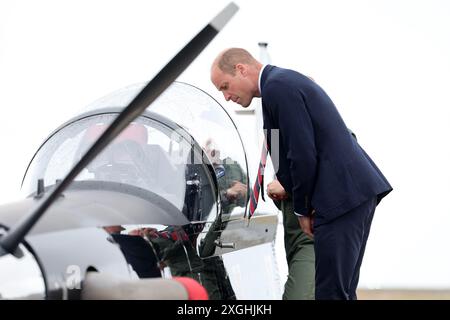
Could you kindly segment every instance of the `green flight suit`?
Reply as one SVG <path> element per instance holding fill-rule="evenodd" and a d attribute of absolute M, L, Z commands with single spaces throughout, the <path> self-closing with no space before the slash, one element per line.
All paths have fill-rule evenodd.
<path fill-rule="evenodd" d="M 293 207 L 293 203 L 291 199 L 281 201 L 280 208 L 283 215 L 284 236 L 286 256 L 288 267 L 288 278 L 285 284 L 285 289 L 283 295 L 283 300 L 314 300 L 315 292 L 315 264 L 314 241 L 304 234 L 299 225 L 298 218 L 294 213 Z"/>
<path fill-rule="evenodd" d="M 231 213 L 236 206 L 241 207 L 245 207 L 246 203 L 246 197 L 242 197 L 235 200 L 231 202 L 226 196 L 226 190 L 231 187 L 235 182 L 239 182 L 245 185 L 247 184 L 247 176 L 240 165 L 234 162 L 235 161 L 228 157 L 223 160 L 223 165 L 225 172 L 224 176 L 218 178 L 218 183 L 221 194 L 222 207 L 223 213 Z"/>

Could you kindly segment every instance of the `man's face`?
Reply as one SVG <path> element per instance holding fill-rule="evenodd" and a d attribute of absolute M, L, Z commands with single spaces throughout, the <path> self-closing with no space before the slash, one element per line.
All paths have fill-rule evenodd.
<path fill-rule="evenodd" d="M 234 76 L 230 74 L 222 72 L 217 66 L 213 66 L 211 73 L 211 80 L 218 90 L 222 92 L 226 101 L 230 100 L 240 105 L 245 108 L 249 106 L 254 96 L 254 85 L 248 76 L 247 77 L 246 66 L 239 65 L 241 66 L 236 68 L 236 72 Z"/>
<path fill-rule="evenodd" d="M 218 164 L 222 163 L 221 162 L 220 157 L 220 152 L 214 142 L 210 139 L 208 139 L 206 143 L 204 148 L 205 152 L 208 156 L 213 165 Z"/>

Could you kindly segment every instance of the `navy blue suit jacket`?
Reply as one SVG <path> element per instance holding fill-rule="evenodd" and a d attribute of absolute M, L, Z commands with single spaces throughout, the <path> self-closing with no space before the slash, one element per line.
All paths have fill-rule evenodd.
<path fill-rule="evenodd" d="M 274 163 L 278 179 L 286 191 L 290 193 L 294 203 L 294 211 L 298 214 L 309 216 L 314 208 L 317 223 L 329 221 L 347 212 L 368 200 L 378 196 L 378 202 L 393 189 L 388 181 L 350 133 L 334 104 L 322 88 L 306 76 L 294 71 L 267 65 L 263 71 L 261 78 L 261 92 L 263 112 L 264 129 L 279 129 L 279 139 L 271 139 L 271 134 L 267 138 L 273 162 L 277 162 L 274 153 L 279 147 L 279 163 Z"/>

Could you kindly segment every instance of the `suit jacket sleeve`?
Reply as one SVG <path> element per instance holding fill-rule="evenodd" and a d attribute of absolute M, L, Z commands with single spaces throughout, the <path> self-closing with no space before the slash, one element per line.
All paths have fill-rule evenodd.
<path fill-rule="evenodd" d="M 292 184 L 292 197 L 295 213 L 300 215 L 309 216 L 312 210 L 311 203 L 312 193 L 314 189 L 317 163 L 313 125 L 302 94 L 299 89 L 284 83 L 272 83 L 266 86 L 263 98 L 266 104 L 271 110 L 274 122 L 279 124 L 280 138 L 285 149 L 290 171 Z M 272 151 L 276 148 L 276 141 L 272 141 L 270 147 Z"/>

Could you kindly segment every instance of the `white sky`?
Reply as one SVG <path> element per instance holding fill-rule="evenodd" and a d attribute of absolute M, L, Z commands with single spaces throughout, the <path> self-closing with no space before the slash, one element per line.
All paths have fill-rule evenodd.
<path fill-rule="evenodd" d="M 379 166 L 394 187 L 394 192 L 385 199 L 377 210 L 359 284 L 371 287 L 450 287 L 450 258 L 448 246 L 450 242 L 450 155 L 448 144 L 450 133 L 450 2 L 443 0 L 339 0 L 292 1 L 292 0 L 236 1 L 240 8 L 237 14 L 179 80 L 200 86 L 230 109 L 209 81 L 209 65 L 219 51 L 230 46 L 245 47 L 258 56 L 257 42 L 267 40 L 273 64 L 294 69 L 311 76 L 327 91 L 338 107 L 348 126 L 357 133 L 359 141 Z M 17 196 L 22 176 L 29 161 L 42 140 L 61 123 L 94 100 L 112 91 L 133 83 L 147 81 L 228 2 L 223 0 L 163 1 L 50 1 L 0 0 L 0 107 L 3 114 L 0 128 L 1 164 L 0 203 L 4 203 Z"/>

